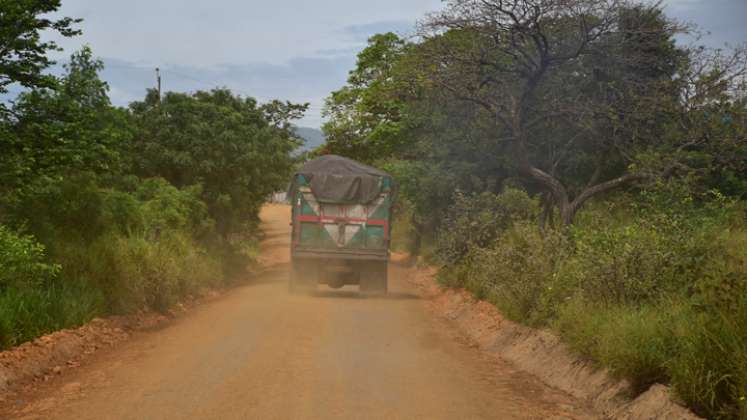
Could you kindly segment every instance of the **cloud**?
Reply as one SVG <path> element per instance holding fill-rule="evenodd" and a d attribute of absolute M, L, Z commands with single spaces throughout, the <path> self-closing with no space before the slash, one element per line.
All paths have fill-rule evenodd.
<path fill-rule="evenodd" d="M 360 50 L 363 43 L 361 43 L 351 47 L 339 48 L 323 49 L 315 51 L 315 55 L 320 56 L 331 56 L 352 55 L 356 55 Z"/>
<path fill-rule="evenodd" d="M 267 62 L 252 62 L 243 64 L 227 63 L 209 67 L 185 65 L 167 65 L 160 68 L 163 91 L 192 92 L 222 87 L 228 88 L 237 94 L 254 97 L 262 103 L 275 99 L 286 100 L 297 103 L 311 103 L 305 118 L 298 123 L 304 126 L 319 127 L 322 123 L 321 113 L 325 98 L 333 91 L 341 87 L 347 78 L 347 72 L 355 65 L 355 53 L 319 57 L 315 56 L 294 58 L 283 64 L 278 64 Z M 109 95 L 114 105 L 127 107 L 131 102 L 141 100 L 145 97 L 146 90 L 156 86 L 155 66 L 141 62 L 134 62 L 103 56 L 104 68 L 99 76 L 110 85 Z M 24 90 L 19 85 L 11 85 L 10 93 L 1 98 L 6 104 Z M 57 64 L 48 69 L 48 73 L 60 76 L 64 73 L 63 64 L 68 60 L 59 60 Z"/>
<path fill-rule="evenodd" d="M 736 44 L 742 42 L 747 42 L 747 25 L 744 24 L 747 17 L 747 1 L 743 0 L 671 0 L 666 4 L 665 9 L 668 15 L 684 22 L 696 24 L 699 29 L 708 33 L 699 42 L 712 47 L 722 47 L 725 43 Z"/>
<path fill-rule="evenodd" d="M 129 0 L 124 2 L 88 0 L 65 0 L 58 15 L 83 18 L 82 36 L 64 40 L 52 32 L 48 36 L 66 49 L 55 57 L 63 62 L 71 52 L 88 43 L 95 54 L 103 57 L 107 66 L 102 77 L 110 83 L 113 102 L 121 106 L 143 97 L 146 89 L 155 85 L 154 67 L 162 68 L 163 89 L 183 91 L 225 86 L 239 93 L 252 95 L 259 99 L 280 98 L 313 103 L 305 125 L 318 126 L 321 122 L 321 108 L 325 97 L 345 83 L 348 73 L 354 66 L 357 53 L 365 46 L 367 38 L 375 33 L 388 31 L 405 32 L 412 29 L 414 22 L 426 13 L 442 7 L 441 0 L 379 0 L 375 2 L 348 0 L 275 0 L 268 2 L 237 0 L 217 0 L 210 2 L 195 0 Z"/>
<path fill-rule="evenodd" d="M 238 94 L 254 97 L 263 103 L 273 99 L 289 100 L 298 103 L 310 102 L 311 108 L 301 124 L 317 127 L 321 124 L 321 111 L 324 99 L 331 91 L 341 87 L 347 76 L 347 71 L 354 66 L 355 54 L 324 57 L 296 57 L 281 65 L 267 62 L 252 62 L 243 64 L 229 63 L 208 67 L 184 65 L 168 65 L 160 68 L 163 91 L 192 92 L 198 90 L 207 90 L 218 87 L 226 87 Z M 125 106 L 133 101 L 143 99 L 146 89 L 155 87 L 155 67 L 111 58 L 104 58 L 105 68 L 101 77 L 110 84 L 110 95 L 114 104 L 120 106 Z"/>
<path fill-rule="evenodd" d="M 415 24 L 415 21 L 401 20 L 393 20 L 389 21 L 384 21 L 355 25 L 350 25 L 343 28 L 343 33 L 351 40 L 358 42 L 364 42 L 373 35 L 378 33 L 393 32 L 400 35 L 404 35 L 413 32 Z"/>
<path fill-rule="evenodd" d="M 293 58 L 310 55 L 319 50 L 350 48 L 351 35 L 364 42 L 368 31 L 377 27 L 388 30 L 401 29 L 402 22 L 413 22 L 427 12 L 441 7 L 440 0 L 378 0 L 374 2 L 359 0 L 325 0 L 313 1 L 291 0 L 275 0 L 267 2 L 236 0 L 216 0 L 209 2 L 194 0 L 136 0 L 103 2 L 94 0 L 65 0 L 58 15 L 80 17 L 85 20 L 81 25 L 83 36 L 72 39 L 58 39 L 66 49 L 76 49 L 81 42 L 89 43 L 95 52 L 105 56 L 134 61 L 141 60 L 154 64 L 187 64 L 195 66 L 209 66 L 224 62 L 253 62 L 258 61 L 282 64 Z"/>

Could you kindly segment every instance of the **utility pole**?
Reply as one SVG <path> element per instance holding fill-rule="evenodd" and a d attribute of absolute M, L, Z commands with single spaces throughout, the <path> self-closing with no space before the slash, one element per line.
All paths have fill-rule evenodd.
<path fill-rule="evenodd" d="M 161 97 L 161 81 L 160 70 L 158 67 L 155 69 L 156 73 L 157 89 L 158 98 L 158 102 L 160 105 Z"/>

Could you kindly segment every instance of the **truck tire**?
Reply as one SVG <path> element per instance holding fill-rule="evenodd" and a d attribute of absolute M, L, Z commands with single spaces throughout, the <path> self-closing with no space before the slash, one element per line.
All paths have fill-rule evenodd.
<path fill-rule="evenodd" d="M 291 294 L 310 293 L 316 289 L 317 275 L 317 271 L 315 266 L 307 262 L 292 259 L 291 264 L 291 268 L 289 278 L 288 289 Z"/>
<path fill-rule="evenodd" d="M 385 295 L 388 291 L 388 265 L 387 261 L 378 261 L 365 264 L 362 268 L 360 274 L 360 292 L 367 294 L 380 294 Z"/>

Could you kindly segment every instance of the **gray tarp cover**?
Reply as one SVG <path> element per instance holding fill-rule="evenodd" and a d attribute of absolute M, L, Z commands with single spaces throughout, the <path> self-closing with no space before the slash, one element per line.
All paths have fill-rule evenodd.
<path fill-rule="evenodd" d="M 289 197 L 294 197 L 298 187 L 297 183 L 298 175 L 302 175 L 310 184 L 311 189 L 317 200 L 325 202 L 368 203 L 377 197 L 381 190 L 381 177 L 392 178 L 387 173 L 350 159 L 335 155 L 325 155 L 306 163 L 294 176 L 288 193 Z"/>

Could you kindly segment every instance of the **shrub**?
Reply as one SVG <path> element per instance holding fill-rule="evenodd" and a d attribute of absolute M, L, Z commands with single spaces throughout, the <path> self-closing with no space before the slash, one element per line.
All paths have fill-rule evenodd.
<path fill-rule="evenodd" d="M 676 325 L 676 341 L 671 353 L 671 357 L 666 364 L 668 376 L 678 395 L 700 414 L 709 418 L 747 418 L 747 333 L 744 328 L 747 317 L 747 299 L 741 298 L 742 302 L 738 310 L 732 313 L 721 312 L 715 316 L 704 313 L 694 308 L 691 317 L 678 319 Z"/>
<path fill-rule="evenodd" d="M 488 247 L 499 239 L 500 235 L 516 221 L 534 219 L 538 213 L 538 204 L 523 191 L 514 189 L 508 189 L 499 195 L 487 192 L 471 195 L 456 193 L 454 203 L 444 221 L 437 240 L 437 254 L 443 263 L 450 265 L 458 263 L 473 249 Z"/>
<path fill-rule="evenodd" d="M 407 219 L 398 219 L 407 223 L 411 229 L 412 237 L 410 245 L 411 251 L 415 254 L 422 254 L 421 246 L 430 246 L 435 240 L 436 233 L 441 227 L 452 204 L 455 189 L 461 189 L 471 191 L 473 186 L 465 182 L 473 168 L 464 164 L 441 164 L 419 161 L 389 160 L 376 165 L 392 175 L 397 181 L 399 188 L 399 195 L 395 210 L 407 209 Z M 404 216 L 404 212 L 397 215 Z"/>
<path fill-rule="evenodd" d="M 110 227 L 101 218 L 105 195 L 98 185 L 95 175 L 90 173 L 76 173 L 60 179 L 42 178 L 37 179 L 20 193 L 15 205 L 7 210 L 11 223 L 16 226 L 22 225 L 49 249 L 50 254 L 54 255 L 56 245 L 58 241 L 75 239 L 84 241 L 91 240 L 104 233 Z"/>
<path fill-rule="evenodd" d="M 219 258 L 228 264 L 233 264 L 222 251 L 208 255 L 197 240 L 209 238 L 213 225 L 205 205 L 199 198 L 199 186 L 179 189 L 160 178 L 147 179 L 116 189 L 99 186 L 99 181 L 87 174 L 77 174 L 61 180 L 40 181 L 37 188 L 28 190 L 16 209 L 15 221 L 27 216 L 29 229 L 41 233 L 47 242 L 53 245 L 50 258 L 61 266 L 61 281 L 68 284 L 96 288 L 104 297 L 104 305 L 108 313 L 124 313 L 148 307 L 164 311 L 178 299 L 198 291 L 203 287 L 222 284 L 224 275 L 220 272 Z M 215 248 L 222 249 L 220 242 Z M 29 210 L 24 216 L 23 209 Z"/>
<path fill-rule="evenodd" d="M 548 316 L 547 298 L 553 293 L 555 274 L 568 249 L 567 243 L 562 235 L 552 232 L 543 237 L 536 225 L 528 222 L 519 222 L 502 234 L 501 239 L 488 248 L 475 248 L 455 271 L 454 276 L 462 279 L 461 284 L 479 297 L 487 300 L 496 305 L 510 319 L 531 323 L 542 323 Z"/>
<path fill-rule="evenodd" d="M 187 232 L 195 236 L 205 236 L 215 223 L 208 216 L 206 205 L 199 199 L 200 187 L 196 186 L 179 189 L 160 178 L 142 179 L 127 188 L 116 188 L 104 185 L 93 173 L 77 173 L 61 179 L 41 179 L 25 191 L 14 206 L 8 210 L 11 219 L 15 225 L 25 225 L 41 242 L 52 245 L 62 242 L 78 240 L 83 241 L 92 241 L 111 232 L 150 235 L 160 231 L 175 230 Z M 54 245 L 49 250 L 54 254 Z"/>
<path fill-rule="evenodd" d="M 199 199 L 202 191 L 200 184 L 181 189 L 176 188 L 161 178 L 152 178 L 143 180 L 134 192 L 135 195 L 142 204 L 141 211 L 144 219 L 145 231 L 150 232 L 173 230 L 178 230 L 192 233 L 196 237 L 203 236 L 212 230 L 215 222 L 209 217 L 206 204 Z"/>
<path fill-rule="evenodd" d="M 45 261 L 45 248 L 31 236 L 18 235 L 0 224 L 0 291 L 9 287 L 20 288 L 40 287 L 52 280 L 60 269 L 58 265 L 50 264 Z"/>
<path fill-rule="evenodd" d="M 413 254 L 417 254 L 420 250 L 417 241 L 417 233 L 414 227 L 410 222 L 413 216 L 413 205 L 406 197 L 399 197 L 395 204 L 393 211 L 392 235 L 391 242 L 391 248 L 396 251 L 404 251 Z"/>
<path fill-rule="evenodd" d="M 19 235 L 0 225 L 0 349 L 19 344 L 54 330 L 82 324 L 100 312 L 102 305 L 102 298 L 97 290 L 84 287 L 78 283 L 72 284 L 67 283 L 58 278 L 62 266 L 46 262 L 45 248 L 31 236 Z"/>
<path fill-rule="evenodd" d="M 196 294 L 206 288 L 224 285 L 224 280 L 220 260 L 197 247 L 191 238 L 181 233 L 167 232 L 156 238 L 148 239 L 142 236 L 125 236 L 113 234 L 102 237 L 90 244 L 70 243 L 60 255 L 63 265 L 62 278 L 93 285 L 105 295 L 107 311 L 111 313 L 125 313 L 148 307 L 165 312 L 179 299 Z"/>
<path fill-rule="evenodd" d="M 747 331 L 744 327 L 747 323 L 747 233 L 743 230 L 729 230 L 709 245 L 709 254 L 704 264 L 703 275 L 698 281 L 691 297 L 692 316 L 680 318 L 676 328 L 677 336 L 676 350 L 667 366 L 672 383 L 680 396 L 699 412 L 710 417 L 737 418 L 747 418 Z"/>
<path fill-rule="evenodd" d="M 642 193 L 630 211 L 615 218 L 609 216 L 604 209 L 588 211 L 570 233 L 576 249 L 559 274 L 567 285 L 575 288 L 591 301 L 613 304 L 643 304 L 676 293 L 692 294 L 696 285 L 706 278 L 715 274 L 714 268 L 707 265 L 720 259 L 723 254 L 723 233 L 734 226 L 734 218 L 740 211 L 738 205 L 717 194 L 710 201 L 698 202 L 681 184 L 661 185 L 659 191 Z M 724 277 L 719 274 L 716 283 L 721 283 Z"/>
<path fill-rule="evenodd" d="M 707 252 L 700 270 L 701 274 L 692 287 L 692 293 L 698 304 L 708 308 L 715 308 L 722 311 L 732 312 L 738 310 L 744 302 L 740 299 L 747 290 L 747 230 L 742 229 L 725 229 L 718 235 L 713 237 L 707 247 Z"/>
<path fill-rule="evenodd" d="M 568 283 L 577 286 L 586 298 L 593 301 L 601 301 L 612 304 L 638 304 L 654 300 L 663 295 L 689 288 L 700 271 L 700 264 L 705 252 L 704 233 L 688 232 L 684 231 L 673 234 L 652 229 L 642 223 L 634 222 L 625 224 L 611 224 L 574 229 L 573 236 L 576 251 L 572 258 L 563 269 L 559 275 L 564 277 Z"/>

